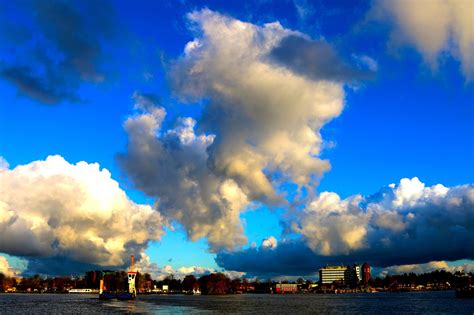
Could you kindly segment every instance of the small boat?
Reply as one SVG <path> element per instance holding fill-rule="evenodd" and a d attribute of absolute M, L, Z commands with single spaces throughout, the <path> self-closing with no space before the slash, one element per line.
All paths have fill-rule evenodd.
<path fill-rule="evenodd" d="M 115 293 L 106 291 L 102 291 L 104 292 L 99 293 L 99 299 L 102 300 L 108 300 L 115 299 L 117 297 Z"/>
<path fill-rule="evenodd" d="M 84 288 L 82 289 L 71 289 L 67 292 L 69 293 L 78 294 L 87 294 L 98 293 L 98 290 L 96 289 Z"/>
<path fill-rule="evenodd" d="M 130 269 L 127 274 L 128 278 L 128 291 L 121 291 L 115 292 L 111 291 L 107 291 L 105 286 L 104 279 L 104 273 L 100 281 L 99 298 L 101 300 L 109 300 L 113 299 L 124 300 L 132 300 L 136 298 L 136 286 L 135 288 L 136 277 L 138 273 L 137 271 L 134 271 L 134 257 L 132 254 L 131 259 L 132 263 Z"/>
<path fill-rule="evenodd" d="M 135 294 L 134 296 L 132 293 L 128 292 L 119 292 L 116 294 L 116 298 L 119 300 L 131 300 L 135 298 Z"/>

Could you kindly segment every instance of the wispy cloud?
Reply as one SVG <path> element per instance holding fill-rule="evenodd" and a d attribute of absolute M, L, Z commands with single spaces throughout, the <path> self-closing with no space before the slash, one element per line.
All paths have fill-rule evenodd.
<path fill-rule="evenodd" d="M 14 31 L 3 35 L 3 45 L 17 52 L 0 61 L 0 76 L 14 84 L 20 93 L 46 104 L 54 104 L 64 101 L 76 102 L 81 100 L 77 90 L 82 82 L 103 82 L 106 73 L 101 69 L 102 53 L 102 40 L 111 38 L 114 32 L 113 18 L 115 10 L 105 1 L 86 1 L 74 3 L 60 0 L 47 0 L 45 1 L 35 1 L 14 5 L 15 11 L 11 16 L 17 16 L 30 21 L 26 23 L 17 23 L 7 16 L 3 19 L 1 26 L 5 29 Z"/>

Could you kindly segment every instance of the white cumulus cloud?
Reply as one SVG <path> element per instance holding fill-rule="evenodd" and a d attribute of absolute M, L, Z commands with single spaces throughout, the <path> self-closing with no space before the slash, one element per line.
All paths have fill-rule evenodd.
<path fill-rule="evenodd" d="M 386 265 L 391 260 L 418 263 L 440 260 L 474 259 L 474 187 L 470 185 L 457 186 L 449 188 L 439 184 L 427 188 L 417 177 L 411 179 L 405 178 L 396 185 L 390 185 L 375 195 L 367 197 L 356 195 L 342 200 L 337 194 L 325 191 L 312 201 L 300 215 L 298 222 L 293 224 L 294 230 L 302 235 L 308 245 L 316 254 L 324 256 L 349 255 L 380 261 L 380 265 Z"/>
<path fill-rule="evenodd" d="M 129 263 L 129 255 L 141 252 L 147 245 L 149 240 L 158 240 L 162 236 L 164 221 L 160 214 L 149 206 L 137 204 L 131 201 L 106 169 L 100 169 L 99 164 L 82 162 L 71 164 L 60 156 L 50 156 L 45 160 L 36 161 L 10 169 L 0 169 L 0 252 L 18 256 L 41 258 L 64 257 L 80 263 L 108 266 L 121 266 Z"/>
<path fill-rule="evenodd" d="M 265 238 L 262 242 L 261 248 L 264 249 L 274 249 L 278 246 L 278 242 L 276 238 L 272 236 L 271 236 L 266 239 Z"/>

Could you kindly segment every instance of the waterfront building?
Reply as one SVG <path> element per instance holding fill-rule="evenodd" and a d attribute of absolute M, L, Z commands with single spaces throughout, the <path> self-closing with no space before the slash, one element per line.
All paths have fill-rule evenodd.
<path fill-rule="evenodd" d="M 358 265 L 350 266 L 338 265 L 336 266 L 326 266 L 319 269 L 320 283 L 323 285 L 336 284 L 350 286 L 356 286 L 359 282 L 360 272 L 360 268 Z"/>
<path fill-rule="evenodd" d="M 324 266 L 326 267 L 322 267 L 319 271 L 320 281 L 322 285 L 327 284 L 331 284 L 336 283 L 345 284 L 346 280 L 346 275 L 348 270 L 348 266 Z"/>
<path fill-rule="evenodd" d="M 364 263 L 362 266 L 362 280 L 365 286 L 366 286 L 371 278 L 371 268 L 369 264 L 368 263 Z"/>
<path fill-rule="evenodd" d="M 296 293 L 298 290 L 298 284 L 291 284 L 285 283 L 287 284 L 279 283 L 275 285 L 275 292 L 278 293 Z"/>

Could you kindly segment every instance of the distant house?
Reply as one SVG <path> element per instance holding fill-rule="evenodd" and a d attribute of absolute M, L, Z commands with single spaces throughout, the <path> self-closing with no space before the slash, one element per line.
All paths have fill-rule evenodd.
<path fill-rule="evenodd" d="M 287 284 L 279 283 L 275 285 L 275 293 L 281 293 L 279 294 L 290 293 L 294 293 L 298 292 L 298 284 Z"/>
<path fill-rule="evenodd" d="M 364 263 L 362 266 L 362 280 L 365 285 L 367 285 L 371 278 L 371 268 L 369 264 L 368 263 Z"/>

